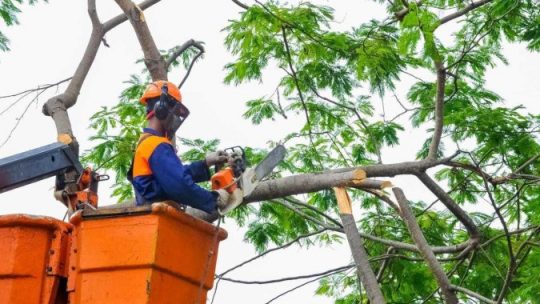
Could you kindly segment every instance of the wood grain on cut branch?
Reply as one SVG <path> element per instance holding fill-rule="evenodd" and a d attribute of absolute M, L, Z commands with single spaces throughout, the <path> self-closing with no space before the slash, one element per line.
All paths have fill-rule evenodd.
<path fill-rule="evenodd" d="M 458 300 L 456 294 L 452 291 L 450 282 L 441 266 L 437 260 L 422 231 L 415 217 L 403 192 L 400 188 L 392 188 L 400 207 L 400 214 L 404 220 L 412 238 L 418 247 L 421 253 L 434 275 L 441 290 L 446 303 L 453 304 L 457 304 Z"/>
<path fill-rule="evenodd" d="M 367 293 L 370 303 L 377 304 L 386 303 L 374 272 L 369 263 L 369 257 L 364 247 L 363 241 L 359 233 L 352 211 L 351 201 L 345 188 L 341 187 L 336 187 L 334 190 L 339 208 L 339 214 L 342 221 L 343 229 L 346 235 L 357 270 L 360 279 Z"/>

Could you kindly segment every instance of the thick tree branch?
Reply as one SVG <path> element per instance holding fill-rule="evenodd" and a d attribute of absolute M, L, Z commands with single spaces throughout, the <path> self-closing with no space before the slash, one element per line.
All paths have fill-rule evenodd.
<path fill-rule="evenodd" d="M 379 286 L 378 281 L 369 263 L 369 257 L 366 251 L 365 252 L 363 241 L 356 226 L 356 222 L 352 213 L 352 208 L 350 199 L 345 188 L 334 188 L 335 193 L 339 208 L 340 217 L 342 221 L 344 231 L 346 235 L 357 270 L 358 275 L 367 293 L 370 303 L 377 304 L 382 304 L 386 302 Z"/>
<path fill-rule="evenodd" d="M 103 24 L 103 27 L 105 31 L 106 32 L 129 19 L 128 18 L 125 14 L 121 14 L 111 19 Z M 137 5 L 141 10 L 144 10 L 157 3 L 162 0 L 146 0 L 144 1 L 143 1 Z"/>
<path fill-rule="evenodd" d="M 399 204 L 401 212 L 400 213 L 406 224 L 413 240 L 415 241 L 421 253 L 434 275 L 443 294 L 446 303 L 453 304 L 457 304 L 458 300 L 456 294 L 451 289 L 451 283 L 436 258 L 431 248 L 428 244 L 423 234 L 403 192 L 400 188 L 393 188 L 394 194 Z"/>
<path fill-rule="evenodd" d="M 450 196 L 434 181 L 424 172 L 420 172 L 422 173 L 417 174 L 418 177 L 427 188 L 451 211 L 466 228 L 471 238 L 471 246 L 473 247 L 477 245 L 480 239 L 480 232 L 477 226 L 469 216 L 460 206 L 456 204 Z"/>
<path fill-rule="evenodd" d="M 162 80 L 168 80 L 166 64 L 159 51 L 155 43 L 141 8 L 129 0 L 115 0 L 124 13 L 129 19 L 136 34 L 144 55 L 145 64 L 148 69 L 153 81 Z"/>

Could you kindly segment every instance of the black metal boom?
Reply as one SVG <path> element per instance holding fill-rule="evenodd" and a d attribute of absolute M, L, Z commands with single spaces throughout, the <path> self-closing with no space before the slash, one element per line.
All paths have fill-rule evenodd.
<path fill-rule="evenodd" d="M 77 157 L 68 145 L 60 143 L 54 143 L 11 156 L 0 160 L 0 193 L 33 183 L 43 179 L 61 174 L 74 169 L 79 175 L 84 171 Z"/>

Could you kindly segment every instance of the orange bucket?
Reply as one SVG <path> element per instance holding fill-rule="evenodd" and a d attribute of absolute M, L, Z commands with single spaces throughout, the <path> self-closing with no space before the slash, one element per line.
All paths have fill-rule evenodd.
<path fill-rule="evenodd" d="M 206 295 L 213 285 L 219 240 L 225 240 L 227 232 L 201 220 L 192 217 L 165 204 L 158 203 L 151 206 L 123 208 L 104 208 L 93 211 L 88 210 L 74 215 L 71 219 L 74 228 L 70 260 L 68 287 L 70 303 L 127 303 L 131 304 L 144 303 L 206 303 Z"/>
<path fill-rule="evenodd" d="M 67 253 L 69 245 L 69 234 L 71 230 L 71 225 L 52 218 L 26 215 L 8 215 L 0 217 L 0 256 L 2 261 L 0 265 L 0 303 L 20 304 L 53 303 L 67 303 L 65 288 L 67 271 Z"/>

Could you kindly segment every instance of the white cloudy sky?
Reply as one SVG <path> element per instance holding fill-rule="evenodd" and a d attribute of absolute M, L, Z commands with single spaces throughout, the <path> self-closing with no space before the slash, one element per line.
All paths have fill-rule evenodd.
<path fill-rule="evenodd" d="M 170 48 L 192 38 L 206 42 L 206 56 L 196 66 L 183 91 L 184 99 L 192 114 L 179 131 L 180 135 L 189 138 L 221 139 L 223 147 L 238 145 L 264 147 L 269 140 L 277 140 L 302 123 L 302 116 L 255 127 L 241 118 L 246 100 L 273 92 L 280 74 L 269 69 L 264 83 L 253 83 L 237 87 L 223 85 L 224 72 L 222 68 L 232 57 L 223 46 L 224 33 L 220 30 L 238 15 L 239 8 L 230 1 L 183 1 L 165 0 L 148 10 L 145 14 L 158 46 L 163 49 Z M 86 1 L 51 0 L 49 4 L 25 8 L 20 17 L 21 25 L 2 30 L 11 40 L 11 53 L 0 53 L 0 96 L 60 80 L 71 76 L 85 48 L 90 29 L 90 21 L 86 15 Z M 133 63 L 143 55 L 130 25 L 126 23 L 108 33 L 106 38 L 111 48 L 102 47 L 87 78 L 76 106 L 68 111 L 82 150 L 92 148 L 87 139 L 91 134 L 87 127 L 90 116 L 102 106 L 115 104 L 127 78 L 141 69 Z M 540 68 L 540 56 L 527 52 L 521 44 L 504 47 L 511 65 L 498 67 L 488 74 L 487 87 L 499 93 L 509 106 L 523 104 L 533 113 L 540 113 L 537 72 Z M 239 271 L 233 277 L 247 279 L 266 279 L 315 272 L 350 263 L 346 245 L 337 245 L 333 248 L 287 249 Z M 53 178 L 0 195 L 0 214 L 27 213 L 62 218 L 66 209 L 52 198 Z M 54 91 L 42 95 L 36 104 L 32 105 L 9 142 L 0 148 L 0 158 L 56 141 L 56 135 L 52 119 L 41 115 L 41 105 Z M 216 303 L 263 303 L 290 285 L 282 284 L 267 286 L 246 286 L 222 283 Z M 336 28 L 345 28 L 384 14 L 384 10 L 371 1 L 355 1 L 338 0 L 330 2 L 336 9 Z M 224 227 L 229 230 L 229 239 L 222 244 L 217 270 L 225 269 L 252 256 L 254 252 L 251 246 L 242 243 L 243 232 L 228 222 Z M 424 138 L 421 130 L 405 131 L 401 146 L 384 150 L 384 162 L 411 160 Z M 0 144 L 4 141 L 29 101 L 23 101 L 0 118 Z M 329 299 L 313 296 L 315 284 L 282 298 L 281 303 L 332 303 Z M 421 186 L 411 178 L 398 178 L 391 181 L 407 190 L 409 198 L 431 200 Z M 111 1 L 97 1 L 100 18 L 104 20 L 121 12 Z M 102 204 L 110 204 L 108 183 L 101 185 L 100 194 Z M 405 78 L 398 88 L 398 95 L 403 96 L 414 80 Z M 397 104 L 385 99 L 387 111 L 398 112 Z M 182 70 L 170 75 L 172 81 L 181 80 Z M 0 112 L 8 103 L 0 99 Z"/>

